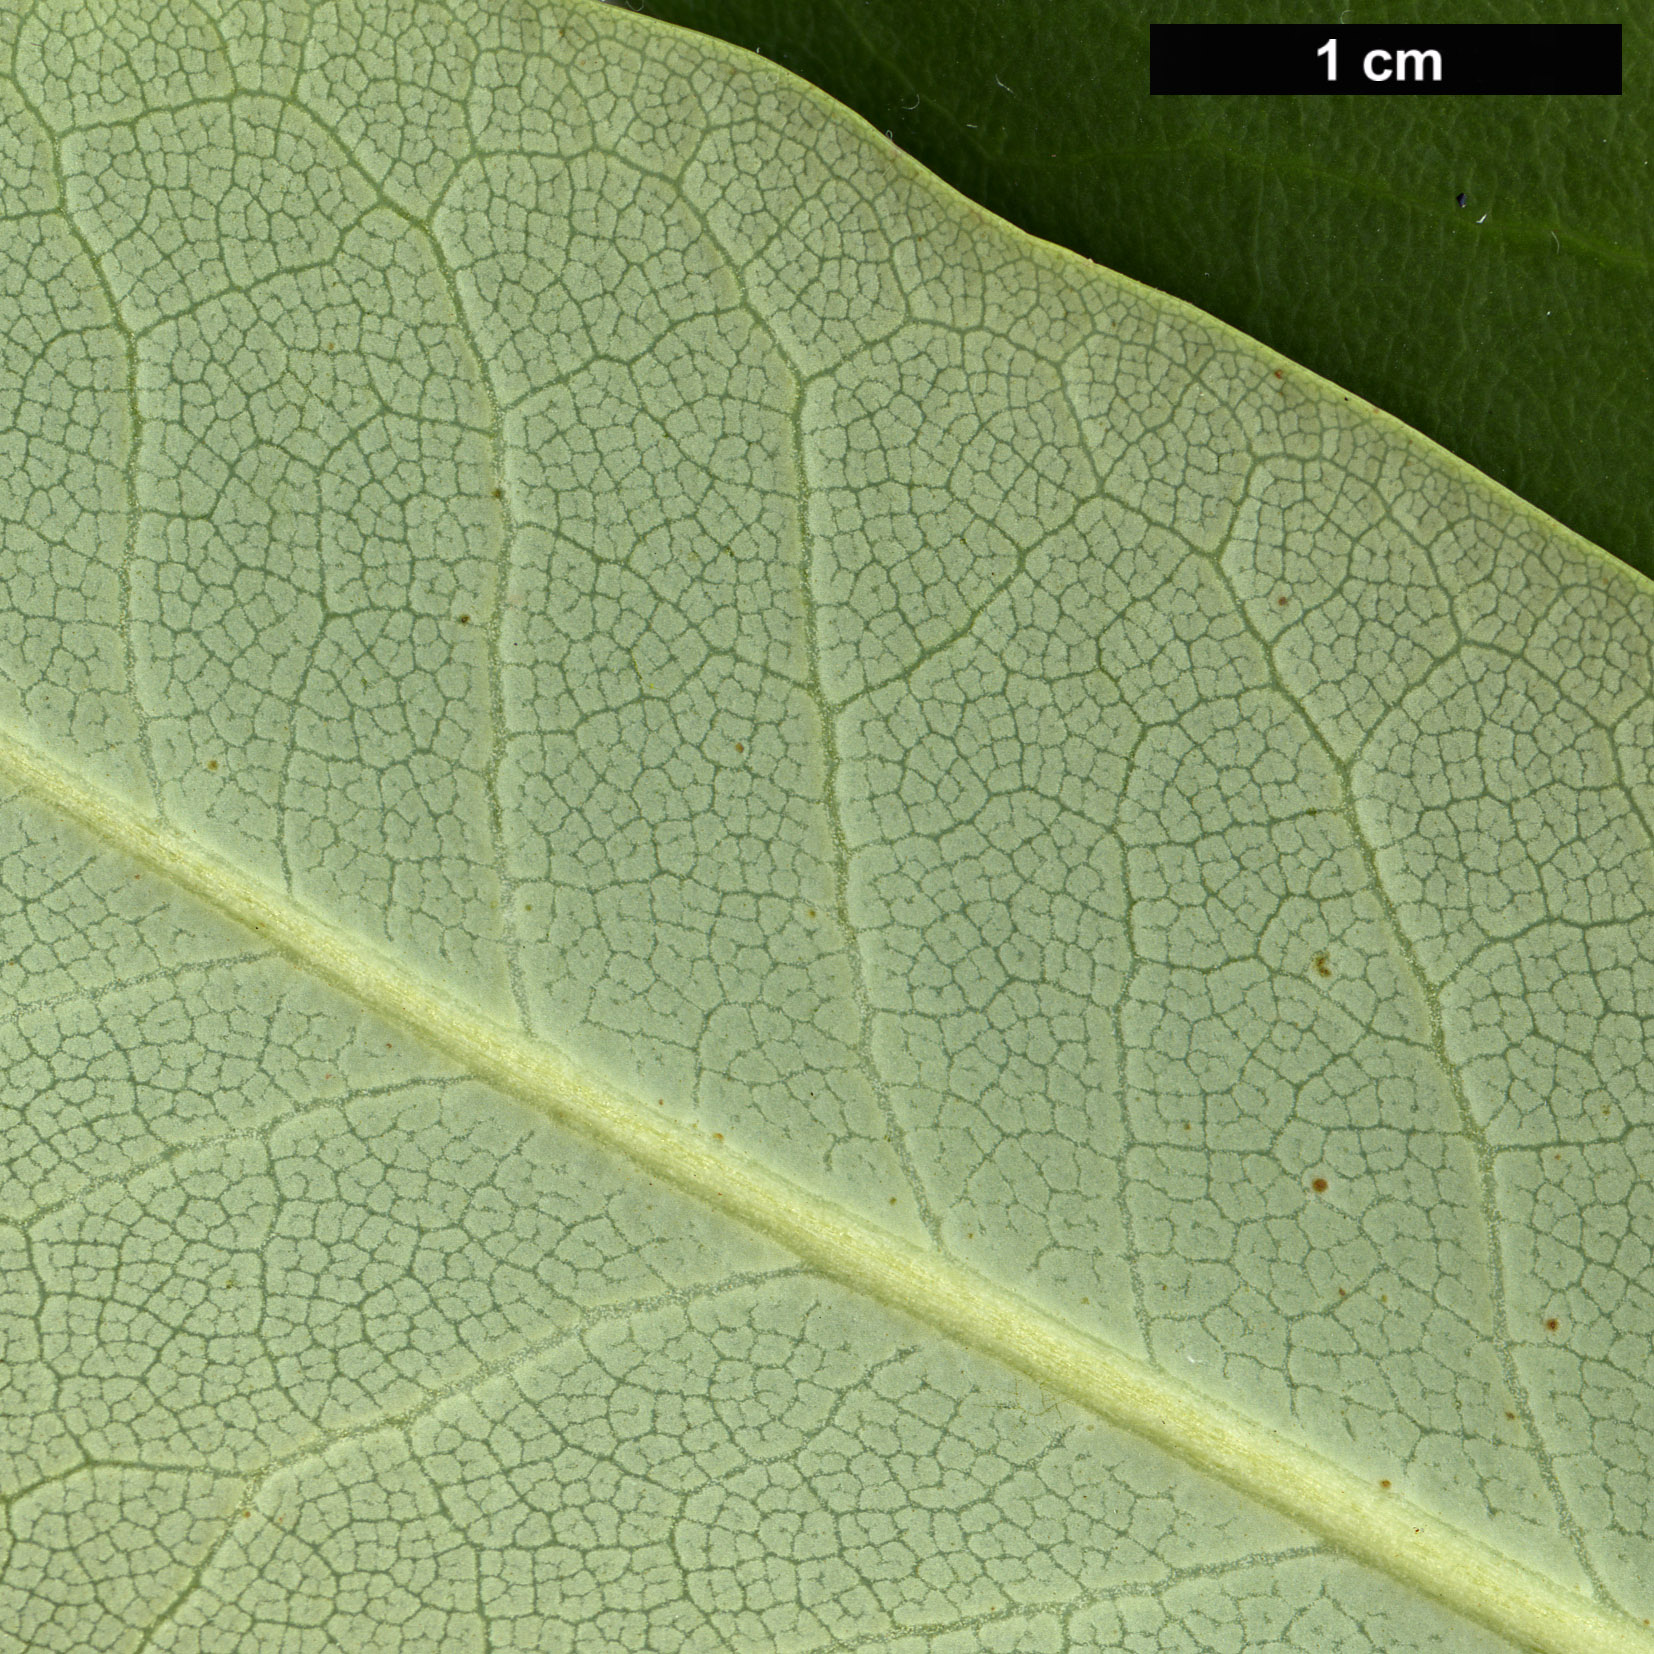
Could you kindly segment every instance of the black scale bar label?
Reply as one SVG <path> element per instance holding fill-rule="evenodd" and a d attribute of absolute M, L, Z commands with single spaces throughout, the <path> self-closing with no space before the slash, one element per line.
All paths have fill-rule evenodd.
<path fill-rule="evenodd" d="M 1310 95 L 1619 95 L 1622 89 L 1621 25 L 1340 25 L 1152 24 L 1150 30 L 1150 95 L 1229 94 Z"/>

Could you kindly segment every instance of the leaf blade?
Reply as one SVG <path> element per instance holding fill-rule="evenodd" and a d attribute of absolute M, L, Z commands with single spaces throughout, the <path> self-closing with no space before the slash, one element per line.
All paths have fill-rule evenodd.
<path fill-rule="evenodd" d="M 510 1091 L 587 1098 L 586 1122 L 880 1298 L 910 1300 L 962 1338 L 1033 1367 L 1147 1433 L 1218 1444 L 1247 1424 L 1229 1469 L 1254 1489 L 1336 1490 L 1308 1515 L 1342 1544 L 1415 1574 L 1524 1636 L 1563 1603 L 1574 1635 L 1636 1637 L 1561 1584 L 1550 1599 L 1486 1569 L 1480 1526 L 1567 1578 L 1569 1509 L 1593 1460 L 1569 1462 L 1559 1521 L 1491 1517 L 1474 1455 L 1431 1419 L 1437 1366 L 1467 1390 L 1506 1479 L 1532 1477 L 1551 1420 L 1503 1435 L 1493 1407 L 1533 1357 L 1500 1323 L 1504 1279 L 1477 1226 L 1529 1199 L 1533 1144 L 1481 1124 L 1490 1084 L 1450 1047 L 1481 1036 L 1463 967 L 1504 946 L 1545 954 L 1478 886 L 1412 907 L 1389 894 L 1422 866 L 1418 824 L 1463 813 L 1466 728 L 1524 741 L 1544 829 L 1614 755 L 1606 739 L 1569 770 L 1577 702 L 1635 712 L 1646 666 L 1554 580 L 1513 591 L 1489 542 L 1537 537 L 1635 616 L 1641 589 L 1414 438 L 1195 316 L 1000 232 L 824 105 L 715 53 L 653 64 L 703 115 L 638 134 L 605 80 L 650 38 L 570 12 L 575 42 L 530 88 L 602 117 L 567 156 L 538 160 L 526 120 L 495 167 L 411 172 L 493 205 L 429 234 L 350 182 L 324 265 L 354 281 L 365 330 L 337 371 L 297 300 L 329 289 L 250 239 L 193 264 L 143 265 L 130 249 L 166 241 L 116 213 L 124 127 L 68 145 L 86 189 L 108 155 L 96 242 L 125 304 L 148 281 L 135 457 L 144 559 L 129 589 L 157 609 L 124 620 L 164 828 L 9 742 L 10 767 L 121 842 Z M 1350 1339 L 1363 1360 L 1425 1315 L 1418 1394 L 1383 1418 L 1423 1439 L 1413 1522 L 1371 1492 L 1360 1442 L 1348 1471 L 1324 1471 L 1342 1368 L 1316 1340 Z M 226 470 L 198 520 L 230 557 L 261 551 L 255 594 L 180 646 L 155 595 L 213 565 L 167 544 L 252 389 L 251 435 L 297 396 L 285 472 Z M 1262 1177 L 1273 1220 L 1320 1259 L 1361 1259 L 1365 1225 L 1399 1234 L 1350 1319 L 1285 1246 L 1256 1293 L 1221 1244 Z M 292 105 L 235 101 L 159 113 L 140 134 L 223 133 L 227 156 L 255 155 L 262 130 L 324 180 L 347 163 Z M 488 309 L 537 266 L 494 242 L 522 202 L 556 206 L 544 222 L 603 225 L 561 263 L 565 329 Z M 280 662 L 255 624 L 272 571 L 305 596 L 311 664 L 231 676 L 218 709 L 167 660 L 233 665 L 236 630 Z M 648 1094 L 677 1035 L 651 999 L 712 959 L 715 1023 L 662 1128 L 616 1101 Z M 471 536 L 461 586 L 416 522 L 411 558 L 376 521 L 399 447 L 415 501 L 456 493 L 437 521 Z M 641 323 L 588 280 L 635 220 L 665 237 L 640 264 L 684 312 Z M 318 469 L 316 520 L 339 536 L 306 565 L 305 442 L 343 407 L 343 470 Z M 228 804 L 196 743 L 253 703 Z M 1384 1115 L 1324 1131 L 1338 1095 L 1282 1028 L 1307 1029 L 1362 1109 Z M 215 336 L 315 364 L 327 394 L 216 349 Z M 1195 1166 L 1174 1134 L 1202 1084 L 1206 1196 L 1175 1193 Z M 735 581 L 682 578 L 697 545 L 726 545 L 746 533 Z M 571 947 L 515 916 L 544 898 L 584 918 Z M 106 758 L 47 696 L 44 730 L 80 763 Z M 202 359 L 217 396 L 180 418 L 174 369 Z M 1646 858 L 1623 804 L 1584 841 Z M 1040 1039 L 1090 1065 L 1025 1084 Z M 1399 772 L 1397 754 L 1441 750 L 1449 788 Z M 620 975 L 668 922 L 680 932 L 638 984 Z M 1513 687 L 1487 666 L 1513 639 L 1536 663 Z M 1456 951 L 1430 953 L 1420 915 L 1456 914 Z M 1245 1007 L 1263 993 L 1284 1013 L 1245 1011 L 1227 1047 L 1198 1032 Z M 625 870 L 655 815 L 688 830 Z M 328 513 L 341 476 L 371 508 L 357 525 Z M 1526 808 L 1491 747 L 1484 761 L 1500 808 Z M 1062 1187 L 1077 1143 L 1097 1215 Z M 835 311 L 830 295 L 861 268 L 860 314 Z M 788 163 L 773 188 L 748 161 L 774 144 Z M 1287 1147 L 1269 1156 L 1247 1137 L 1273 1114 Z M 1199 1314 L 1150 1307 L 1174 1277 Z M 656 905 L 631 911 L 600 880 L 614 875 Z M 1513 853 L 1549 866 L 1519 811 Z M 670 159 L 686 181 L 681 212 L 658 181 Z M 1515 1251 L 1523 1295 L 1549 1265 Z M 813 897 L 828 920 L 813 944 L 799 912 Z M 1415 1565 L 1408 1529 L 1443 1536 Z M 1111 1268 L 1131 1289 L 1089 1302 Z M 1227 1370 L 1171 1379 L 1214 1352 Z M 728 903 L 683 917 L 701 888 Z M 1370 559 L 1394 571 L 1362 598 Z M 733 701 L 746 741 L 717 729 Z"/>

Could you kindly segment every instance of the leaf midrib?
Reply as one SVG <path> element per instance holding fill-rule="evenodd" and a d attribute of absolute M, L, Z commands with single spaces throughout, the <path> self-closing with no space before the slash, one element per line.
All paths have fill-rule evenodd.
<path fill-rule="evenodd" d="M 653 1113 L 602 1077 L 578 1067 L 567 1055 L 462 1008 L 362 941 L 298 906 L 8 734 L 0 733 L 0 773 L 47 808 L 75 822 L 110 850 L 131 857 L 282 953 L 292 965 L 395 1024 L 490 1085 L 617 1152 L 641 1169 L 766 1237 L 849 1289 L 883 1302 L 1015 1370 L 1302 1524 L 1342 1550 L 1517 1642 L 1558 1654 L 1652 1654 L 1654 1638 L 1417 1508 L 1219 1403 L 1176 1384 L 1159 1370 L 1075 1328 L 984 1277 L 880 1230 L 704 1134 Z"/>

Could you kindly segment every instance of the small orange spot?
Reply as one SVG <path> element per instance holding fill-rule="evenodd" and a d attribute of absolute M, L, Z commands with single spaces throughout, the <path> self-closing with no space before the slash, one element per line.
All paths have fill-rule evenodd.
<path fill-rule="evenodd" d="M 1391 1488 L 1391 1481 L 1388 1479 L 1381 1479 L 1379 1483 L 1380 1487 L 1387 1490 Z"/>
<path fill-rule="evenodd" d="M 1328 1181 L 1325 1177 L 1317 1177 L 1312 1182 L 1312 1188 L 1315 1192 L 1320 1193 L 1326 1192 L 1329 1186 Z"/>
<path fill-rule="evenodd" d="M 1283 370 L 1276 369 L 1278 370 L 1274 370 L 1274 377 L 1280 380 L 1283 376 Z"/>
<path fill-rule="evenodd" d="M 715 1140 L 720 1142 L 724 1140 L 722 1132 L 714 1132 L 712 1135 Z"/>
<path fill-rule="evenodd" d="M 1277 606 L 1283 608 L 1289 605 L 1289 597 L 1287 594 L 1282 594 L 1277 597 Z"/>
<path fill-rule="evenodd" d="M 1341 1297 L 1347 1296 L 1347 1289 L 1339 1286 L 1338 1291 Z"/>
<path fill-rule="evenodd" d="M 1555 1317 L 1547 1319 L 1546 1324 L 1547 1330 L 1555 1333 L 1559 1328 L 1559 1320 Z"/>
<path fill-rule="evenodd" d="M 216 772 L 219 767 L 217 760 L 211 760 L 207 762 L 206 768 L 210 771 Z"/>

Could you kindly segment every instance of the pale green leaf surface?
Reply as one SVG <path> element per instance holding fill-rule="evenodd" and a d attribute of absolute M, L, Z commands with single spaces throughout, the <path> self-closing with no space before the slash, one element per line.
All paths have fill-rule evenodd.
<path fill-rule="evenodd" d="M 1651 599 L 1647 584 L 1412 434 L 1205 318 L 989 221 L 808 88 L 725 47 L 589 8 L 240 4 L 220 10 L 38 5 L 6 12 L 0 306 L 0 1054 L 5 1082 L 0 1197 L 0 1649 L 1462 1649 L 1654 1649 L 1654 1128 Z"/>

